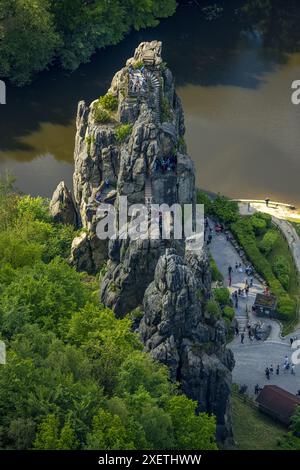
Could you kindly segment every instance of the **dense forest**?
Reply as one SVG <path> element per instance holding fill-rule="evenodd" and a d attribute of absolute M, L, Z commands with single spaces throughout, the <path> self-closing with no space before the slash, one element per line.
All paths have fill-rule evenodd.
<path fill-rule="evenodd" d="M 35 74 L 55 62 L 59 64 L 65 69 L 74 70 L 82 63 L 88 61 L 91 55 L 99 48 L 118 43 L 131 28 L 138 29 L 158 25 L 158 19 L 172 15 L 176 8 L 176 0 L 99 0 L 0 0 L 0 76 L 9 78 L 12 82 L 18 85 L 23 85 L 31 81 Z"/>
<path fill-rule="evenodd" d="M 7 349 L 7 364 L 0 366 L 0 449 L 216 449 L 215 436 L 215 419 L 205 414 L 195 415 L 196 404 L 181 393 L 169 380 L 167 368 L 155 362 L 142 351 L 142 345 L 132 326 L 132 315 L 117 321 L 112 311 L 98 304 L 99 279 L 75 271 L 67 262 L 71 241 L 75 233 L 73 227 L 53 223 L 48 213 L 48 200 L 18 195 L 13 189 L 11 177 L 0 179 L 0 340 L 5 342 Z"/>
<path fill-rule="evenodd" d="M 265 41 L 271 46 L 278 46 L 293 50 L 299 47 L 300 41 L 299 25 L 300 15 L 297 0 L 235 0 L 230 1 L 187 0 L 178 2 L 172 0 L 10 0 L 0 0 L 0 77 L 9 79 L 13 83 L 20 86 L 30 83 L 37 73 L 53 65 L 60 66 L 66 70 L 73 71 L 82 63 L 87 62 L 96 50 L 120 42 L 130 30 L 156 26 L 160 19 L 173 15 L 179 3 L 183 6 L 196 5 L 201 9 L 204 18 L 209 21 L 216 20 L 225 15 L 240 23 L 242 28 L 259 30 L 262 34 Z"/>

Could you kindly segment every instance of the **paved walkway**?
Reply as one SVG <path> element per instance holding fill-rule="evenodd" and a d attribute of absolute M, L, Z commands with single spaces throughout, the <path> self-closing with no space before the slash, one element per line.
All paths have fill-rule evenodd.
<path fill-rule="evenodd" d="M 244 289 L 246 278 L 248 278 L 245 272 L 245 266 L 236 250 L 223 234 L 214 235 L 210 246 L 210 251 L 218 267 L 224 278 L 224 282 L 227 286 L 231 293 L 239 288 Z M 253 287 L 250 289 L 248 297 L 246 298 L 239 297 L 238 305 L 238 309 L 236 309 L 236 317 L 239 323 L 240 332 L 246 326 L 248 318 L 252 322 L 257 322 L 258 318 L 252 313 L 252 307 L 257 293 L 262 293 L 264 290 L 264 286 L 254 277 Z M 269 319 L 258 319 L 263 322 L 271 325 L 271 331 L 269 339 L 274 340 L 280 340 L 280 327 L 277 322 Z M 233 269 L 232 274 L 232 285 L 228 287 L 228 268 L 230 265 Z M 241 273 L 234 268 L 236 263 L 242 263 L 243 272 Z M 244 341 L 250 341 L 247 337 Z M 239 339 L 234 340 L 239 342 Z"/>
<path fill-rule="evenodd" d="M 254 390 L 256 383 L 261 387 L 268 384 L 275 384 L 294 394 L 300 389 L 300 365 L 295 365 L 295 375 L 292 375 L 289 370 L 284 372 L 283 365 L 286 354 L 291 362 L 292 351 L 290 346 L 284 342 L 278 342 L 266 341 L 264 342 L 257 342 L 249 344 L 233 343 L 230 346 L 234 354 L 236 363 L 233 372 L 233 383 L 240 385 L 247 384 L 247 394 L 254 396 Z M 265 369 L 271 366 L 272 364 L 274 368 L 274 373 L 270 375 L 270 380 L 266 380 Z M 280 365 L 280 374 L 276 376 L 275 371 L 278 364 Z"/>
<path fill-rule="evenodd" d="M 267 341 L 264 342 L 255 340 L 251 341 L 246 334 L 244 340 L 244 344 L 241 344 L 240 337 L 235 337 L 233 341 L 229 345 L 234 354 L 236 363 L 233 373 L 233 382 L 241 385 L 246 384 L 248 388 L 247 393 L 254 396 L 254 388 L 257 383 L 261 386 L 268 384 L 276 384 L 292 393 L 296 393 L 300 388 L 300 364 L 295 367 L 296 376 L 288 372 L 283 372 L 283 362 L 287 354 L 291 363 L 291 355 L 294 351 L 290 347 L 290 336 L 300 339 L 300 329 L 296 330 L 293 334 L 282 339 L 280 335 L 280 326 L 276 321 L 268 319 L 261 320 L 271 325 L 271 333 Z M 231 292 L 239 288 L 243 288 L 245 284 L 246 275 L 244 271 L 245 268 L 239 255 L 232 245 L 223 234 L 213 234 L 213 238 L 210 246 L 210 251 L 220 271 L 224 277 L 224 282 Z M 249 314 L 250 321 L 257 321 L 257 317 L 254 316 L 251 308 L 253 304 L 256 294 L 263 291 L 263 286 L 258 280 L 254 278 L 254 285 L 250 290 L 248 298 L 243 299 L 239 297 L 239 305 L 236 311 L 236 318 L 239 320 L 240 330 L 246 322 Z M 280 375 L 273 374 L 268 381 L 265 376 L 265 368 L 273 365 L 274 371 L 278 364 L 280 365 Z M 232 274 L 232 287 L 228 286 L 228 268 L 230 265 L 233 269 Z M 235 266 L 236 263 L 242 263 L 243 269 L 243 273 L 236 271 Z M 248 313 L 246 315 L 246 304 Z"/>

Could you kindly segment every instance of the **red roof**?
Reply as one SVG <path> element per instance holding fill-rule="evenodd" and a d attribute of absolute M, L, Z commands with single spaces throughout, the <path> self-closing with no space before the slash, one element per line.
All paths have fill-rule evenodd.
<path fill-rule="evenodd" d="M 289 424 L 291 416 L 292 416 L 297 406 L 300 406 L 300 398 L 281 388 L 275 385 L 266 385 L 260 393 L 256 400 L 262 410 L 263 410 L 274 417 L 278 419 L 285 424 Z"/>

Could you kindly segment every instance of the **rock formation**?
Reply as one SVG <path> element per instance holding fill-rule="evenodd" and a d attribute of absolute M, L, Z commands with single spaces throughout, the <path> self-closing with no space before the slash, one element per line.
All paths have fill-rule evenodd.
<path fill-rule="evenodd" d="M 201 295 L 207 296 L 209 292 L 206 287 L 207 275 L 207 260 L 204 252 L 201 258 L 194 256 L 194 263 L 202 281 L 200 285 L 193 269 L 186 260 L 176 254 L 175 250 L 169 250 L 160 258 L 156 266 L 154 280 L 147 289 L 144 298 L 144 316 L 140 324 L 139 329 L 146 350 L 157 360 L 167 365 L 171 373 L 171 378 L 180 383 L 183 391 L 191 398 L 198 402 L 198 411 L 206 411 L 214 414 L 217 418 L 217 435 L 219 440 L 223 441 L 231 435 L 230 403 L 231 385 L 231 371 L 234 365 L 233 355 L 230 350 L 225 348 L 226 342 L 226 329 L 222 320 L 207 315 L 200 299 Z"/>
<path fill-rule="evenodd" d="M 142 304 L 144 315 L 138 328 L 146 350 L 155 358 L 169 366 L 172 380 L 178 380 L 187 395 L 198 401 L 198 408 L 215 414 L 217 418 L 219 440 L 224 440 L 231 436 L 230 403 L 231 371 L 234 363 L 232 353 L 225 348 L 225 327 L 223 321 L 207 314 L 205 304 L 210 295 L 211 285 L 209 264 L 205 250 L 198 253 L 187 251 L 185 239 L 153 239 L 135 240 L 128 239 L 100 240 L 97 234 L 97 225 L 103 216 L 97 209 L 100 203 L 107 203 L 114 208 L 117 229 L 126 230 L 129 217 L 120 228 L 117 223 L 121 205 L 121 197 L 126 196 L 128 205 L 140 203 L 149 207 L 153 204 L 189 204 L 195 208 L 195 172 L 191 158 L 186 154 L 184 118 L 181 103 L 175 91 L 174 80 L 171 72 L 161 58 L 161 42 L 154 41 L 149 43 L 141 43 L 127 63 L 114 77 L 105 99 L 96 100 L 89 106 L 80 101 L 78 109 L 75 154 L 74 193 L 78 215 L 78 225 L 83 228 L 82 233 L 73 241 L 71 261 L 79 270 L 96 273 L 107 260 L 107 272 L 101 284 L 101 302 L 113 309 L 119 318 Z"/>
<path fill-rule="evenodd" d="M 64 182 L 60 182 L 53 194 L 50 204 L 50 212 L 55 222 L 57 222 L 77 226 L 77 213 L 71 192 L 69 191 Z"/>

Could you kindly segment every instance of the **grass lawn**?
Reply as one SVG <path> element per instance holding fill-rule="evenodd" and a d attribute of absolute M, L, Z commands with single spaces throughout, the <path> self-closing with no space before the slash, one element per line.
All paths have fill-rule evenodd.
<path fill-rule="evenodd" d="M 279 450 L 278 445 L 278 441 L 283 439 L 283 435 L 287 433 L 287 429 L 274 421 L 270 418 L 248 404 L 234 394 L 232 395 L 232 412 L 234 436 L 238 450 Z"/>

